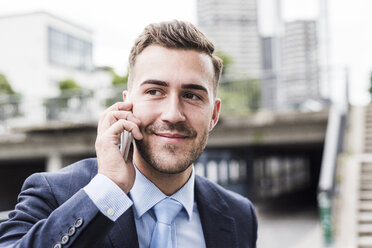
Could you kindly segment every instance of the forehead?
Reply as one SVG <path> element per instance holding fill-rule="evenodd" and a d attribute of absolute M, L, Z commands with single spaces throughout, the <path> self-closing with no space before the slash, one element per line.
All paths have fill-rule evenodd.
<path fill-rule="evenodd" d="M 136 87 L 142 82 L 146 80 L 160 80 L 175 84 L 191 83 L 202 84 L 212 91 L 213 85 L 214 70 L 211 58 L 207 54 L 193 50 L 171 49 L 155 45 L 151 45 L 143 50 L 138 56 L 134 65 L 131 71 L 132 76 L 131 81 L 132 87 Z"/>

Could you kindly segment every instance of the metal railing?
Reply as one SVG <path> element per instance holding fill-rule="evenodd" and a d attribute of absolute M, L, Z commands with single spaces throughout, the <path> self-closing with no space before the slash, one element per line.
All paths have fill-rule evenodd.
<path fill-rule="evenodd" d="M 2 94 L 4 95 L 0 95 L 0 121 L 4 121 L 4 120 L 18 116 L 22 115 L 21 114 L 20 110 L 21 96 L 19 95 L 6 95 Z"/>
<path fill-rule="evenodd" d="M 333 229 L 334 222 L 332 217 L 333 207 L 333 200 L 335 195 L 336 179 L 336 173 L 339 155 L 342 151 L 343 141 L 346 125 L 346 116 L 347 112 L 336 105 L 332 105 L 330 110 L 327 128 L 324 148 L 318 189 L 318 202 L 321 225 L 322 223 L 324 241 L 325 245 L 331 245 L 333 242 Z"/>
<path fill-rule="evenodd" d="M 221 114 L 222 116 L 233 115 L 248 115 L 260 109 L 261 105 L 261 95 L 260 80 L 256 79 L 239 79 L 241 80 L 226 82 L 221 82 L 219 86 L 218 92 L 218 96 L 222 101 L 222 107 Z"/>
<path fill-rule="evenodd" d="M 323 238 L 325 246 L 331 246 L 333 243 L 334 228 L 335 222 L 333 219 L 334 199 L 337 185 L 336 182 L 336 175 L 338 164 L 338 160 L 339 156 L 342 151 L 346 129 L 349 99 L 348 92 L 348 73 L 345 69 L 345 80 L 337 83 L 344 89 L 344 93 L 340 98 L 332 99 L 330 108 L 323 153 L 318 189 L 318 197 L 319 216 L 323 231 Z"/>
<path fill-rule="evenodd" d="M 121 99 L 117 97 L 123 89 L 113 87 L 103 89 L 94 91 L 90 90 L 79 90 L 63 91 L 60 95 L 52 97 L 27 97 L 23 98 L 19 96 L 15 97 L 11 95 L 4 95 L 0 96 L 0 127 L 5 128 L 12 127 L 40 125 L 46 124 L 52 122 L 60 122 L 79 123 L 96 122 L 100 113 L 111 104 Z"/>

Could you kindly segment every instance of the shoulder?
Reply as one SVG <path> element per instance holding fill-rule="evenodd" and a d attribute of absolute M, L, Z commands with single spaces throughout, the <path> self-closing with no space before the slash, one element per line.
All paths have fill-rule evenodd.
<path fill-rule="evenodd" d="M 53 191 L 54 195 L 64 196 L 68 197 L 74 194 L 80 189 L 90 182 L 90 181 L 97 173 L 97 162 L 95 158 L 91 158 L 89 159 L 85 159 L 74 163 L 61 169 L 61 170 L 54 172 L 46 172 L 36 173 L 27 178 L 22 188 L 22 192 L 31 188 L 43 190 L 49 189 L 49 191 Z"/>
<path fill-rule="evenodd" d="M 97 162 L 96 158 L 89 158 L 87 159 L 81 160 L 74 163 L 63 168 L 58 171 L 50 173 L 46 172 L 43 173 L 44 176 L 51 179 L 56 180 L 72 180 L 79 179 L 80 182 L 76 182 L 76 183 L 81 184 L 88 183 L 97 173 Z"/>
<path fill-rule="evenodd" d="M 55 172 L 42 172 L 33 174 L 25 180 L 32 181 L 36 179 L 40 179 L 41 176 L 51 182 L 64 181 L 66 184 L 66 180 L 70 181 L 74 179 L 79 179 L 84 181 L 84 179 L 91 179 L 97 172 L 97 162 L 95 158 L 91 158 L 87 159 L 81 160 L 65 167 Z"/>

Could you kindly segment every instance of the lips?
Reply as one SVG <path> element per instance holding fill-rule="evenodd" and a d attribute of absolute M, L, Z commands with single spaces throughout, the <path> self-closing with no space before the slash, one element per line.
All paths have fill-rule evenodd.
<path fill-rule="evenodd" d="M 155 132 L 154 134 L 161 137 L 172 139 L 184 139 L 188 137 L 187 135 L 180 133 L 169 133 Z"/>
<path fill-rule="evenodd" d="M 144 131 L 148 134 L 170 139 L 177 139 L 194 138 L 197 136 L 197 132 L 191 128 L 189 127 L 184 123 L 155 123 L 147 126 Z"/>

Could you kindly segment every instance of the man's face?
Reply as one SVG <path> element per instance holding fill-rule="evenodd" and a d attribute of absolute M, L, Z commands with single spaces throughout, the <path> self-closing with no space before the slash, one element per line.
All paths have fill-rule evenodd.
<path fill-rule="evenodd" d="M 170 174 L 179 173 L 187 169 L 200 155 L 205 148 L 209 132 L 217 122 L 221 102 L 213 96 L 213 84 L 214 70 L 210 57 L 205 54 L 190 50 L 169 49 L 153 45 L 148 47 L 137 57 L 135 65 L 132 71 L 132 86 L 130 90 L 130 97 L 133 103 L 133 113 L 141 122 L 140 128 L 144 138 L 136 143 L 136 148 L 133 156 L 152 166 L 156 171 Z"/>

